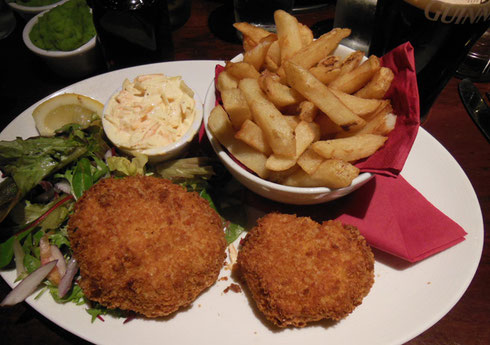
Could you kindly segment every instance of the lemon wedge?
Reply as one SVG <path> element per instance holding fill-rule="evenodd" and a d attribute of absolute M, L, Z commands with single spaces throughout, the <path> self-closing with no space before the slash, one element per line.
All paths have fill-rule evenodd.
<path fill-rule="evenodd" d="M 69 123 L 76 123 L 84 127 L 88 126 L 92 120 L 94 115 L 102 116 L 104 105 L 98 101 L 83 95 L 72 93 L 66 93 L 54 97 L 42 103 L 34 109 L 32 114 L 35 121 L 36 127 L 41 136 L 53 136 L 56 130 Z"/>

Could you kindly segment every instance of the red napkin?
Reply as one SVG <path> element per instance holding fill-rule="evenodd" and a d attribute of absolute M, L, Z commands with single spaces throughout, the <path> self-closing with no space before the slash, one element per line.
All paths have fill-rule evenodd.
<path fill-rule="evenodd" d="M 466 233 L 460 226 L 436 208 L 401 176 L 394 178 L 380 175 L 376 175 L 374 179 L 353 194 L 348 203 L 343 204 L 342 213 L 337 219 L 346 224 L 351 224 L 357 226 L 370 245 L 381 250 L 412 262 L 416 262 L 452 246 L 464 240 Z"/>
<path fill-rule="evenodd" d="M 337 219 L 345 223 L 356 225 L 371 246 L 411 262 L 416 262 L 450 247 L 464 240 L 466 233 L 462 228 L 435 207 L 403 178 L 400 174 L 417 135 L 420 124 L 419 117 L 419 105 L 413 48 L 410 43 L 405 43 L 381 58 L 382 65 L 393 70 L 395 77 L 386 97 L 391 99 L 394 112 L 397 116 L 397 121 L 394 129 L 383 147 L 370 157 L 355 164 L 363 172 L 371 172 L 375 174 L 375 178 L 358 190 L 344 199 L 341 205 L 341 212 Z M 223 70 L 223 66 L 216 66 L 216 77 Z M 217 104 L 220 96 L 217 91 Z"/>

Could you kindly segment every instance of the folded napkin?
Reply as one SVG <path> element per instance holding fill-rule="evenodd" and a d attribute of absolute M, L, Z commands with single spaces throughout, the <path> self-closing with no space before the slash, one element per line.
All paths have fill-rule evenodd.
<path fill-rule="evenodd" d="M 416 262 L 441 251 L 464 240 L 466 233 L 462 228 L 435 207 L 403 178 L 400 174 L 417 135 L 420 124 L 419 117 L 419 102 L 413 48 L 410 43 L 404 43 L 381 58 L 382 65 L 393 70 L 395 77 L 386 96 L 390 99 L 397 118 L 396 124 L 384 146 L 374 154 L 366 159 L 355 164 L 363 172 L 370 172 L 375 174 L 374 178 L 364 186 L 338 203 L 326 213 L 345 223 L 357 226 L 370 245 L 381 250 L 411 262 Z M 224 68 L 218 65 L 215 70 L 216 78 Z M 220 94 L 216 91 L 216 104 L 220 103 Z"/>
<path fill-rule="evenodd" d="M 460 226 L 436 208 L 421 194 L 406 181 L 401 175 L 395 178 L 380 175 L 376 175 L 371 181 L 350 196 L 347 203 L 342 203 L 342 213 L 337 219 L 346 224 L 356 225 L 360 231 L 370 245 L 378 249 L 412 262 L 416 262 L 432 255 L 463 241 L 466 233 Z"/>

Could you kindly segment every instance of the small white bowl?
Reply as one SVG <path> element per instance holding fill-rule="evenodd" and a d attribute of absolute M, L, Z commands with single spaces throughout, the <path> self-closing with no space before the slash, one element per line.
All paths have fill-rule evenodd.
<path fill-rule="evenodd" d="M 8 4 L 12 9 L 18 13 L 24 18 L 27 20 L 40 13 L 50 9 L 59 5 L 69 0 L 61 0 L 55 3 L 48 5 L 35 7 L 31 6 L 27 6 L 21 5 L 13 1 L 12 2 L 8 2 Z"/>
<path fill-rule="evenodd" d="M 171 159 L 183 154 L 186 151 L 200 129 L 203 118 L 203 106 L 202 101 L 194 91 L 195 109 L 195 114 L 194 119 L 186 133 L 178 140 L 169 145 L 156 148 L 153 148 L 139 151 L 139 150 L 134 151 L 119 147 L 117 148 L 119 149 L 127 154 L 132 155 L 136 153 L 147 155 L 149 163 L 156 163 Z M 122 90 L 120 86 L 109 98 L 105 104 L 102 119 L 102 125 L 107 136 L 107 128 L 113 128 L 112 123 L 105 119 L 105 115 L 108 104 L 114 95 Z M 111 140 L 111 139 L 108 135 L 108 139 Z"/>
<path fill-rule="evenodd" d="M 208 119 L 211 111 L 214 107 L 216 102 L 214 80 L 213 80 L 206 94 L 204 105 L 204 122 L 206 134 L 215 152 L 220 160 L 234 177 L 239 182 L 252 191 L 266 198 L 279 202 L 288 204 L 305 205 L 319 204 L 339 198 L 348 194 L 358 189 L 370 180 L 374 175 L 370 173 L 362 173 L 352 181 L 351 185 L 347 187 L 336 189 L 332 189 L 324 187 L 294 187 L 280 184 L 265 180 L 246 170 L 234 161 L 208 128 Z"/>
<path fill-rule="evenodd" d="M 89 41 L 77 49 L 70 51 L 50 51 L 42 49 L 34 45 L 30 39 L 29 35 L 33 27 L 41 16 L 48 12 L 49 9 L 38 14 L 29 20 L 25 26 L 23 32 L 23 41 L 30 51 L 41 57 L 50 68 L 56 73 L 64 77 L 73 78 L 79 78 L 93 73 L 99 66 L 99 56 L 96 47 L 96 36 L 92 37 Z"/>

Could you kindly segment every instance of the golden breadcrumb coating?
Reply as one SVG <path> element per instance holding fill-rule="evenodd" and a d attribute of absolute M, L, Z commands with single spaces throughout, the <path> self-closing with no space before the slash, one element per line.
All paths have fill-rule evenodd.
<path fill-rule="evenodd" d="M 226 245 L 221 218 L 199 194 L 185 191 L 182 187 L 164 179 L 140 176 L 120 179 L 109 178 L 102 180 L 85 193 L 76 204 L 74 212 L 69 221 L 69 236 L 74 255 L 80 266 L 81 279 L 79 283 L 86 297 L 107 307 L 133 311 L 152 318 L 167 315 L 191 303 L 204 290 L 216 281 L 224 259 Z"/>
<path fill-rule="evenodd" d="M 374 257 L 370 248 L 354 226 L 343 226 L 339 221 L 328 221 L 320 224 L 307 217 L 275 213 L 271 213 L 260 219 L 257 225 L 246 236 L 238 255 L 238 264 L 242 275 L 258 307 L 271 322 L 280 327 L 294 326 L 303 327 L 309 322 L 325 319 L 339 320 L 353 311 L 368 293 L 374 281 Z"/>

